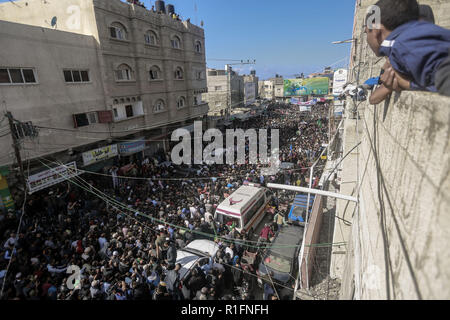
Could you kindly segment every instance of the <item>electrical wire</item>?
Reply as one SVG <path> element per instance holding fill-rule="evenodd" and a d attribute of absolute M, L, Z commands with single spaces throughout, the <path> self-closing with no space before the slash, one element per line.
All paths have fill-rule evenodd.
<path fill-rule="evenodd" d="M 20 230 L 22 223 L 23 218 L 25 214 L 25 208 L 27 197 L 27 193 L 25 188 L 25 193 L 23 202 L 21 215 L 20 217 L 18 226 L 16 232 L 16 237 L 14 243 L 13 249 L 12 249 L 10 257 L 4 276 L 4 278 L 0 294 L 0 298 L 3 298 L 3 294 L 5 285 L 7 281 L 7 275 L 16 251 L 16 246 L 18 242 Z M 27 174 L 29 178 L 29 169 L 30 161 L 28 161 L 28 167 Z"/>
<path fill-rule="evenodd" d="M 210 234 L 194 230 L 191 230 L 183 226 L 175 225 L 159 219 L 152 217 L 140 212 L 139 210 L 131 208 L 124 204 L 119 202 L 110 196 L 104 193 L 100 190 L 92 186 L 86 181 L 78 176 L 76 176 L 65 180 L 67 180 L 76 185 L 86 191 L 95 195 L 108 204 L 110 202 L 123 209 L 134 213 L 149 219 L 153 222 L 155 222 L 193 233 L 211 238 L 212 239 L 218 239 L 224 242 L 229 242 L 234 243 L 235 241 L 230 240 L 226 238 L 216 237 Z M 248 243 L 258 243 L 258 241 L 244 240 L 235 240 L 249 247 L 259 249 L 266 248 L 264 249 L 273 248 L 292 248 L 299 247 L 299 245 L 295 245 L 259 246 L 253 246 Z M 78 182 L 86 184 L 89 188 L 83 186 L 72 181 L 72 180 L 78 179 Z M 44 162 L 40 161 L 42 164 L 51 170 L 52 168 L 45 164 Z M 62 176 L 64 176 L 60 173 L 56 173 Z M 91 188 L 97 192 L 90 190 Z M 64 166 L 63 164 L 60 165 Z"/>

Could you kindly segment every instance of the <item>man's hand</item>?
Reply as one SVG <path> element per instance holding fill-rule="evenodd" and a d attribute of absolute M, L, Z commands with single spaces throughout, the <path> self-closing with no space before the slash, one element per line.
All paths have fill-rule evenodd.
<path fill-rule="evenodd" d="M 394 69 L 391 67 L 387 67 L 389 68 L 384 69 L 384 73 L 380 76 L 380 82 L 382 83 L 382 87 L 383 86 L 391 92 L 395 90 L 396 89 L 393 88 L 398 87 L 398 81 L 396 80 L 395 73 Z"/>
<path fill-rule="evenodd" d="M 401 74 L 394 69 L 390 63 L 389 59 L 387 59 L 383 67 L 383 68 L 385 72 L 381 75 L 380 80 L 385 87 L 390 90 L 393 91 L 399 92 L 403 90 L 409 90 L 410 88 L 410 81 L 409 81 Z"/>

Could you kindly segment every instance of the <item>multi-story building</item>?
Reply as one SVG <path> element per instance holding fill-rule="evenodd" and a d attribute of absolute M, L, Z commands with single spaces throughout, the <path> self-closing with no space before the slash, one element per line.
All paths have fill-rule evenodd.
<path fill-rule="evenodd" d="M 252 70 L 250 74 L 251 75 L 244 75 L 244 96 L 245 96 L 244 100 L 246 101 L 243 103 L 247 106 L 255 103 L 255 101 L 259 94 L 258 93 L 258 85 L 259 79 L 256 75 L 256 71 Z"/>
<path fill-rule="evenodd" d="M 282 76 L 277 76 L 276 78 L 270 79 L 273 81 L 274 93 L 274 98 L 276 102 L 284 102 L 284 81 Z"/>
<path fill-rule="evenodd" d="M 267 80 L 258 82 L 259 92 L 259 98 L 264 99 L 272 101 L 282 101 L 284 96 L 284 86 L 283 77 L 278 75 L 277 75 L 273 78 L 271 78 Z"/>
<path fill-rule="evenodd" d="M 323 72 L 321 72 L 313 73 L 309 75 L 309 78 L 321 77 L 325 77 L 329 78 L 329 90 L 328 94 L 331 95 L 333 90 L 333 86 L 334 72 L 331 67 L 326 67 Z"/>
<path fill-rule="evenodd" d="M 231 113 L 231 109 L 244 106 L 244 78 L 236 72 L 229 66 L 227 66 L 228 70 L 207 69 L 207 82 L 208 88 L 207 93 L 203 94 L 203 99 L 209 104 L 209 115 L 214 116 L 223 116 Z"/>
<path fill-rule="evenodd" d="M 195 119 L 205 119 L 209 107 L 202 99 L 202 93 L 206 92 L 205 38 L 203 29 L 186 21 L 173 20 L 169 15 L 156 13 L 141 6 L 116 0 L 64 0 L 54 1 L 25 0 L 0 4 L 0 26 L 1 34 L 0 90 L 2 108 L 11 112 L 14 118 L 22 122 L 31 121 L 39 128 L 39 137 L 23 139 L 22 159 L 26 160 L 59 153 L 61 161 L 76 161 L 82 166 L 87 164 L 82 159 L 82 153 L 96 148 L 127 140 L 117 144 L 118 152 L 125 156 L 132 154 L 141 156 L 158 148 L 167 148 L 167 135 L 175 128 L 187 125 Z M 10 135 L 0 138 L 1 157 L 0 164 L 10 164 L 14 161 Z M 131 148 L 137 139 L 139 147 Z"/>
<path fill-rule="evenodd" d="M 269 100 L 273 100 L 274 98 L 274 85 L 272 80 L 264 80 L 266 81 L 261 81 L 263 82 L 262 85 L 260 92 L 260 97 L 263 99 Z"/>

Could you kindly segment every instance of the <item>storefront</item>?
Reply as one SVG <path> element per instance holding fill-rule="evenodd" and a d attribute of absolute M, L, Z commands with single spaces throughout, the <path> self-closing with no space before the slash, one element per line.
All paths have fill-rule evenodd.
<path fill-rule="evenodd" d="M 128 142 L 124 142 L 119 144 L 118 145 L 121 161 L 122 163 L 126 163 L 127 164 L 136 161 L 142 161 L 144 158 L 144 153 L 143 151 L 147 148 L 146 143 L 146 141 L 144 137 L 140 137 L 135 141 Z"/>
<path fill-rule="evenodd" d="M 2 167 L 0 167 L 0 211 L 2 211 L 7 212 L 9 209 L 14 210 L 14 202 L 10 193 L 9 186 L 8 187 L 7 177 L 9 174 L 9 168 L 6 166 Z"/>
<path fill-rule="evenodd" d="M 149 157 L 150 157 L 154 155 L 160 151 L 166 152 L 167 133 L 162 135 L 156 136 L 147 139 L 146 144 L 145 142 L 146 148 L 144 152 L 144 156 Z"/>
<path fill-rule="evenodd" d="M 29 194 L 42 190 L 79 175 L 82 173 L 77 168 L 76 162 L 73 162 L 49 169 L 33 175 L 29 176 L 27 180 L 27 186 Z"/>

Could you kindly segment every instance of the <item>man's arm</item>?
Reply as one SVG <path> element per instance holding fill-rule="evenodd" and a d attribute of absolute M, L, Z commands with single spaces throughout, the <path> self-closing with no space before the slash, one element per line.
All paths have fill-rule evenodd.
<path fill-rule="evenodd" d="M 389 89 L 384 86 L 384 84 L 383 84 L 377 88 L 371 95 L 369 99 L 369 103 L 373 105 L 379 104 L 380 103 L 386 99 L 392 92 L 393 91 Z"/>
<path fill-rule="evenodd" d="M 383 67 L 384 73 L 381 74 L 380 79 L 381 84 L 371 95 L 369 99 L 369 103 L 373 105 L 379 104 L 387 98 L 393 91 L 394 86 L 398 87 L 398 83 L 395 76 L 395 72 L 390 64 L 388 59 Z"/>

